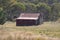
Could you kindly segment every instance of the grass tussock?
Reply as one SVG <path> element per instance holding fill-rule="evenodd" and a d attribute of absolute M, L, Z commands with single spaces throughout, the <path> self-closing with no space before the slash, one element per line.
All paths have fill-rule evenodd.
<path fill-rule="evenodd" d="M 21 31 L 17 32 L 8 32 L 4 31 L 6 32 L 0 32 L 0 33 L 4 33 L 0 35 L 0 40 L 48 40 L 48 37 L 43 36 L 34 34 L 31 32 L 19 32 Z"/>
<path fill-rule="evenodd" d="M 3 34 L 0 34 L 0 40 L 59 40 L 59 39 L 48 37 L 45 35 L 40 35 L 34 34 L 31 32 L 27 32 L 17 31 L 13 32 L 3 31 L 5 32 L 0 32 L 1 33 Z"/>

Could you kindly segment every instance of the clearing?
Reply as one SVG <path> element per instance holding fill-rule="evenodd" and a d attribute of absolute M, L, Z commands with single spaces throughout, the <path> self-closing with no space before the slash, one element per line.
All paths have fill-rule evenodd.
<path fill-rule="evenodd" d="M 59 38 L 60 38 L 60 23 L 57 22 L 45 22 L 42 24 L 37 26 L 16 26 L 16 22 L 6 22 L 4 25 L 0 25 L 0 38 L 1 38 L 1 40 L 5 40 L 3 38 L 6 38 L 6 39 L 12 39 L 13 40 L 14 39 L 14 40 L 17 40 L 20 39 L 20 40 L 60 40 Z M 19 36 L 20 38 L 17 38 Z M 5 36 L 5 37 L 3 37 L 3 36 Z M 6 38 L 7 36 L 8 38 Z M 15 37 L 16 39 L 14 39 Z M 1 36 L 2 36 L 2 39 Z M 11 38 L 12 35 L 12 38 Z M 3 35 L 4 34 L 4 35 Z M 19 35 L 20 35 L 20 36 Z M 9 36 L 9 37 L 8 37 Z M 22 38 L 21 38 L 22 37 Z M 12 38 L 13 38 L 13 39 Z"/>

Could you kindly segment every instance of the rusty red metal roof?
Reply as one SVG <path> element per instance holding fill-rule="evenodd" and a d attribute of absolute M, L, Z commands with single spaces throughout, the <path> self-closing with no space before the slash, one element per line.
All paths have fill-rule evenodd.
<path fill-rule="evenodd" d="M 28 19 L 37 20 L 40 15 L 40 13 L 21 13 L 19 17 L 16 19 Z"/>

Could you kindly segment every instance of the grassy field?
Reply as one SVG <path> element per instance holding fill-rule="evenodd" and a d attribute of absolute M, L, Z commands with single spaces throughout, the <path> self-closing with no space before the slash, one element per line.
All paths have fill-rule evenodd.
<path fill-rule="evenodd" d="M 13 35 L 16 36 L 16 39 L 19 39 L 19 40 L 35 40 L 36 37 L 36 40 L 52 40 L 53 37 L 53 40 L 54 40 L 54 38 L 60 38 L 60 23 L 57 22 L 44 22 L 43 24 L 37 26 L 16 26 L 16 23 L 15 22 L 6 22 L 4 25 L 0 25 L 0 29 L 1 31 L 0 31 L 0 36 L 1 36 L 1 34 L 5 34 L 5 37 L 7 35 L 8 36 L 8 34 L 11 34 L 9 35 L 8 40 L 10 38 L 10 40 L 12 39 L 13 40 L 11 37 L 11 35 Z M 20 35 L 19 37 L 17 38 L 17 35 Z M 23 37 L 21 38 L 21 35 L 23 35 Z M 57 40 L 57 39 L 55 39 L 55 40 Z M 4 36 L 4 35 L 3 35 Z M 13 37 L 13 36 L 12 36 Z M 19 38 L 20 37 L 20 38 Z M 27 37 L 28 37 L 28 38 Z M 24 39 L 25 38 L 25 39 Z M 1 39 L 2 40 L 2 39 Z M 7 39 L 6 40 L 7 40 Z"/>

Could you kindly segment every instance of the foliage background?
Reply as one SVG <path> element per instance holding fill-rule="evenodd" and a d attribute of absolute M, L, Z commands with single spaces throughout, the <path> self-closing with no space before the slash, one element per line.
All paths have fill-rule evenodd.
<path fill-rule="evenodd" d="M 20 13 L 24 12 L 29 13 L 27 12 L 34 13 L 43 13 L 44 18 L 45 20 L 43 21 L 53 21 L 58 19 L 59 17 L 60 19 L 60 0 L 0 0 L 0 19 L 0 23 L 4 23 L 2 22 L 5 21 L 5 18 L 7 20 L 11 20 L 12 21 L 16 15 L 16 17 L 18 17 Z M 2 19 L 4 21 L 1 22 Z M 1 10 L 2 9 L 4 10 Z M 2 16 L 3 15 L 5 16 Z"/>

